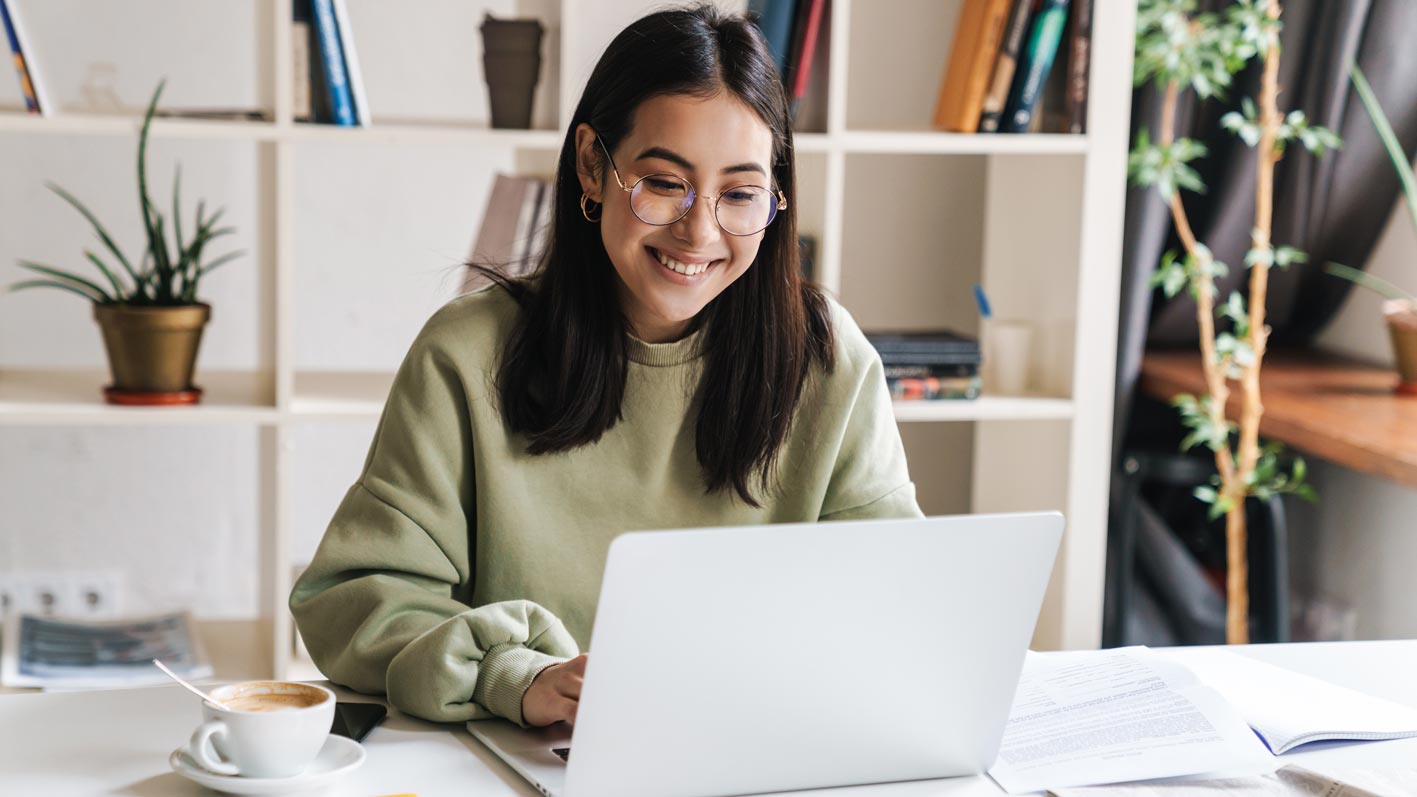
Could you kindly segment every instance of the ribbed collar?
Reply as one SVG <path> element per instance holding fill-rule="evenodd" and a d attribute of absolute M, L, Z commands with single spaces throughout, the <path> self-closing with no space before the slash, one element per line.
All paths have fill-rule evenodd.
<path fill-rule="evenodd" d="M 663 343 L 649 343 L 627 333 L 627 354 L 630 361 L 650 367 L 664 367 L 675 366 L 687 363 L 702 356 L 703 329 L 699 328 L 680 340 Z"/>

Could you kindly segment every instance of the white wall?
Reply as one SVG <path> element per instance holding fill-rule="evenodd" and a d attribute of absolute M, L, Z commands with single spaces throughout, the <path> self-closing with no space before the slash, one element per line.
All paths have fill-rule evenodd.
<path fill-rule="evenodd" d="M 184 607 L 210 618 L 254 618 L 259 610 L 260 432 L 249 425 L 213 428 L 0 428 L 0 578 L 19 573 L 110 570 L 121 576 L 123 609 L 138 612 Z M 458 265 L 472 241 L 494 171 L 516 168 L 515 153 L 453 146 L 407 147 L 299 144 L 297 180 L 296 362 L 309 370 L 393 370 L 424 320 L 459 284 Z M 169 78 L 163 106 L 270 107 L 269 78 L 258 40 L 268 25 L 265 2 L 190 3 L 183 0 L 148 0 L 111 4 L 64 0 L 19 0 L 53 99 L 67 112 L 108 111 L 85 81 L 108 87 L 128 111 L 142 107 L 161 75 Z M 5 135 L 0 143 L 0 287 L 26 277 L 14 262 L 22 257 L 84 272 L 83 248 L 99 246 L 86 222 L 43 185 L 51 179 L 84 200 L 130 254 L 141 252 L 135 176 L 136 137 Z M 487 118 L 485 91 L 475 65 L 482 10 L 536 13 L 549 22 L 542 76 L 556 74 L 559 29 L 547 2 L 416 0 L 393 8 L 380 0 L 350 0 L 351 12 L 374 118 L 480 122 Z M 256 253 L 229 264 L 203 282 L 202 293 L 215 307 L 199 361 L 198 383 L 203 370 L 269 368 L 260 345 L 262 286 L 274 269 L 259 257 L 264 242 L 262 164 L 271 154 L 253 143 L 156 139 L 149 143 L 151 191 L 160 207 L 169 208 L 174 163 L 182 162 L 184 211 L 191 215 L 198 197 L 227 208 L 226 220 L 239 230 L 228 245 Z M 0 367 L 105 367 L 101 342 L 88 305 L 67 293 L 36 291 L 0 295 Z M 312 553 L 329 517 L 362 463 L 373 423 L 339 423 L 298 428 L 292 460 L 300 485 L 292 510 L 300 530 L 291 543 L 297 561 Z M 545 78 L 536 103 L 536 123 L 552 126 L 558 97 Z M 24 107 L 9 71 L 0 75 L 0 108 Z"/>
<path fill-rule="evenodd" d="M 1413 534 L 1417 508 L 1417 491 L 1374 477 L 1310 458 L 1312 477 L 1321 499 L 1316 506 L 1296 505 L 1291 515 L 1294 587 L 1303 595 L 1323 594 L 1352 610 L 1353 631 L 1359 639 L 1408 638 L 1417 636 L 1417 608 L 1411 593 L 1413 567 L 1417 565 L 1417 535 Z M 1369 290 L 1353 289 L 1338 316 L 1317 340 L 1320 347 L 1358 359 L 1390 366 L 1393 358 L 1380 308 L 1381 298 Z M 1367 270 L 1411 291 L 1417 291 L 1417 237 L 1403 200 L 1399 197 Z"/>
<path fill-rule="evenodd" d="M 248 425 L 216 428 L 0 428 L 0 574 L 110 569 L 122 575 L 124 609 L 138 613 L 186 606 L 205 618 L 248 618 L 259 613 L 260 434 Z M 548 157 L 454 146 L 300 143 L 296 163 L 296 360 L 306 370 L 393 370 L 421 323 L 457 287 L 457 264 L 469 249 L 494 171 L 547 167 Z M 51 95 L 68 112 L 103 110 L 95 81 L 130 111 L 143 105 L 160 76 L 168 76 L 165 106 L 270 106 L 272 97 L 257 34 L 269 24 L 258 0 L 211 3 L 163 0 L 102 4 L 78 0 L 9 0 L 23 9 Z M 534 124 L 552 128 L 561 97 L 553 82 L 560 33 L 551 0 L 408 0 L 349 0 L 375 123 L 397 119 L 485 122 L 486 100 L 476 63 L 481 8 L 535 14 L 550 23 Z M 24 278 L 14 261 L 21 257 L 83 270 L 82 249 L 93 241 L 85 221 L 42 186 L 52 179 L 83 198 L 131 253 L 140 249 L 134 168 L 137 137 L 3 135 L 0 146 L 0 286 Z M 198 366 L 202 369 L 266 369 L 261 300 L 274 269 L 259 258 L 269 231 L 259 227 L 270 195 L 262 180 L 270 149 L 243 142 L 158 140 L 149 145 L 152 191 L 160 205 L 169 205 L 174 162 L 182 161 L 187 211 L 198 196 L 225 206 L 238 233 L 229 244 L 258 254 L 227 265 L 202 285 L 215 310 Z M 848 164 L 853 187 L 881 188 L 869 167 L 957 188 L 957 207 L 884 250 L 859 236 L 847 236 L 844 292 L 856 294 L 865 323 L 935 321 L 935 313 L 902 317 L 899 306 L 931 299 L 902 289 L 881 291 L 882 260 L 912 263 L 902 271 L 942 296 L 970 326 L 969 284 L 977 280 L 986 171 L 979 158 L 932 159 L 860 157 Z M 104 356 L 89 306 L 67 293 L 0 293 L 0 367 L 104 367 Z M 291 458 L 297 485 L 291 558 L 300 562 L 312 553 L 334 508 L 362 464 L 373 423 L 340 423 L 297 428 Z M 923 508 L 933 514 L 968 511 L 972 424 L 907 424 L 903 429 Z M 806 154 L 799 159 L 802 228 L 821 234 L 826 158 Z M 614 33 L 625 21 L 576 4 L 582 25 Z M 14 80 L 0 73 L 0 108 L 23 107 Z M 919 280 L 933 271 L 950 271 L 952 279 Z M 598 54 L 576 50 L 576 60 L 592 64 Z"/>

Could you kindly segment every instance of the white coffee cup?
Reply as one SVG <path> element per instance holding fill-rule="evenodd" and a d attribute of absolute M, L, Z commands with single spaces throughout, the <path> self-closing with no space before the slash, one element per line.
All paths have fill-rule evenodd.
<path fill-rule="evenodd" d="M 209 695 L 232 709 L 228 711 L 203 700 L 204 723 L 191 735 L 187 752 L 197 765 L 216 774 L 260 778 L 277 778 L 298 775 L 315 759 L 330 733 L 336 700 L 332 691 L 319 686 L 294 682 L 255 681 L 229 685 L 210 690 Z"/>

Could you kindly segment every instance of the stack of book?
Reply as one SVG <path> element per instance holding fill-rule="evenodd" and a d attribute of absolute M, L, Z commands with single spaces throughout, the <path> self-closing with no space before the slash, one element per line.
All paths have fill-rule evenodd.
<path fill-rule="evenodd" d="M 533 176 L 497 174 L 479 229 L 468 258 L 470 264 L 493 267 L 511 276 L 523 276 L 534 270 L 543 254 L 552 214 L 553 184 L 549 179 Z M 462 293 L 474 290 L 486 284 L 488 279 L 470 267 L 465 274 Z"/>
<path fill-rule="evenodd" d="M 370 113 L 345 0 L 293 0 L 292 62 L 294 119 L 298 121 L 333 124 L 341 126 L 367 126 L 370 122 Z"/>
<path fill-rule="evenodd" d="M 1049 132 L 1084 133 L 1085 127 L 1092 0 L 963 0 L 933 122 L 938 129 L 954 132 Z M 1044 92 L 1055 61 L 1062 57 L 1066 65 L 1053 88 Z"/>
<path fill-rule="evenodd" d="M 975 399 L 979 394 L 980 350 L 978 340 L 943 329 L 913 332 L 866 333 L 867 338 L 881 357 L 888 386 L 893 400 L 934 400 Z"/>
<path fill-rule="evenodd" d="M 826 0 L 750 0 L 748 9 L 767 42 L 780 74 L 789 99 L 792 118 L 796 120 L 799 107 L 808 89 L 810 75 L 825 12 Z"/>

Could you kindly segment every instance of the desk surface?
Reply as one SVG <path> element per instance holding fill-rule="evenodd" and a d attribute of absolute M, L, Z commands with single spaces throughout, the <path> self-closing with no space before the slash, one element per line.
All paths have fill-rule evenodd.
<path fill-rule="evenodd" d="M 182 744 L 200 719 L 197 701 L 178 686 L 88 693 L 17 694 L 0 696 L 0 794 L 54 797 L 113 795 L 140 797 L 211 795 L 168 769 L 167 756 Z M 489 797 L 532 796 L 538 794 L 459 726 L 444 726 L 413 719 L 395 712 L 366 739 L 367 763 L 328 793 L 340 797 L 371 797 L 401 793 Z M 1235 651 L 1417 707 L 1417 644 L 1416 640 L 1248 646 Z M 1417 758 L 1417 738 L 1384 742 L 1311 744 L 1280 759 L 1322 770 L 1412 768 Z M 791 793 L 845 797 L 995 797 L 1002 792 L 985 776 Z"/>
<path fill-rule="evenodd" d="M 1283 442 L 1301 451 L 1353 469 L 1385 477 L 1410 487 L 1417 487 L 1417 397 L 1394 394 L 1395 372 L 1311 352 L 1275 352 L 1266 357 L 1261 373 L 1261 397 L 1265 410 L 1259 430 L 1264 437 Z M 1199 354 L 1194 351 L 1148 352 L 1143 361 L 1140 386 L 1144 393 L 1166 402 L 1179 393 L 1202 394 L 1205 389 Z M 1230 417 L 1238 417 L 1242 394 L 1234 389 L 1229 402 Z"/>

